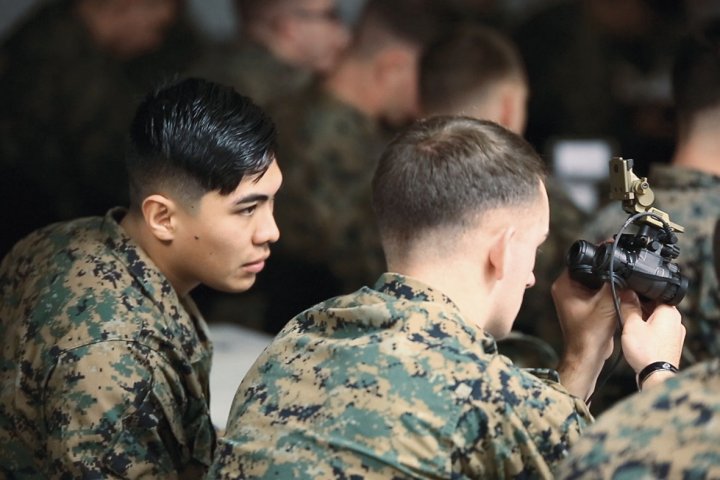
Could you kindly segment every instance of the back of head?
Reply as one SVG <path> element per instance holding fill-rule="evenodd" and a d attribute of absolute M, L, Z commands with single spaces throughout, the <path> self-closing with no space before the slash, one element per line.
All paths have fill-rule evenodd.
<path fill-rule="evenodd" d="M 138 209 L 147 196 L 156 193 L 171 195 L 180 201 L 189 204 L 196 201 L 206 193 L 214 190 L 225 196 L 235 190 L 243 178 L 265 172 L 274 159 L 276 131 L 271 119 L 247 97 L 239 94 L 231 88 L 200 79 L 188 78 L 161 87 L 148 95 L 139 106 L 131 125 L 128 153 L 126 161 L 130 182 L 130 207 Z"/>
<path fill-rule="evenodd" d="M 519 136 L 492 122 L 465 117 L 439 116 L 418 121 L 395 138 L 381 156 L 372 182 L 373 204 L 384 247 L 388 250 L 402 252 L 425 233 L 442 229 L 461 231 L 474 224 L 482 215 L 495 209 L 521 206 L 535 201 L 540 194 L 540 181 L 544 179 L 545 172 L 543 163 L 531 146 Z"/>
<path fill-rule="evenodd" d="M 521 57 L 512 41 L 499 32 L 487 27 L 468 26 L 450 31 L 440 37 L 428 47 L 421 57 L 420 68 L 420 97 L 423 111 L 429 114 L 448 114 L 461 111 L 470 97 L 482 103 L 492 92 L 492 88 L 502 81 L 514 81 L 526 84 L 526 75 Z"/>
<path fill-rule="evenodd" d="M 421 49 L 436 38 L 444 25 L 444 10 L 438 0 L 397 0 L 393 1 L 379 0 L 367 0 L 357 25 L 353 41 L 350 47 L 352 53 L 359 56 L 371 56 L 386 45 L 399 42 Z"/>
<path fill-rule="evenodd" d="M 673 70 L 673 92 L 680 130 L 682 135 L 691 129 L 699 114 L 703 114 L 715 110 L 720 114 L 720 18 L 707 23 L 704 27 L 686 37 L 680 45 L 676 58 Z"/>

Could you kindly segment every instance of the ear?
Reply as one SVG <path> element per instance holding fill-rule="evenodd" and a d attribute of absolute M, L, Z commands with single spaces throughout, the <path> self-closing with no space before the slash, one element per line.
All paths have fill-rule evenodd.
<path fill-rule="evenodd" d="M 517 85 L 512 84 L 506 86 L 501 90 L 500 119 L 499 123 L 507 128 L 517 134 L 522 135 L 524 128 L 526 112 L 525 96 Z"/>
<path fill-rule="evenodd" d="M 509 262 L 511 253 L 511 241 L 516 233 L 515 227 L 506 227 L 496 235 L 490 246 L 488 258 L 488 264 L 490 276 L 497 281 L 501 280 L 507 273 L 510 264 Z"/>
<path fill-rule="evenodd" d="M 167 197 L 159 194 L 153 194 L 144 199 L 142 206 L 142 211 L 145 222 L 150 232 L 159 240 L 165 242 L 169 242 L 173 240 L 175 236 L 178 209 L 176 203 Z"/>
<path fill-rule="evenodd" d="M 515 106 L 513 97 L 509 91 L 506 89 L 501 92 L 499 118 L 498 123 L 508 129 L 512 129 L 515 121 Z"/>

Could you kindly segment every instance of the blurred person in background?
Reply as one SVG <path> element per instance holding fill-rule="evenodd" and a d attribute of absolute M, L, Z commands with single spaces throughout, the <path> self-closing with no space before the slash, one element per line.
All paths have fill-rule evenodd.
<path fill-rule="evenodd" d="M 161 62 L 168 33 L 173 31 L 183 10 L 180 0 L 59 0 L 42 6 L 10 35 L 0 49 L 0 172 L 0 190 L 5 201 L 14 203 L 15 209 L 3 209 L 0 219 L 3 229 L 0 240 L 0 256 L 24 234 L 46 223 L 84 215 L 99 214 L 114 205 L 125 203 L 123 149 L 126 132 L 135 107 L 150 83 L 171 72 L 184 69 L 177 60 Z M 142 63 L 142 59 L 151 54 L 155 55 L 152 64 Z M 189 51 L 178 48 L 175 56 Z"/>
<path fill-rule="evenodd" d="M 648 180 L 655 196 L 654 207 L 668 213 L 671 221 L 685 227 L 685 232 L 677 234 L 680 253 L 676 261 L 682 274 L 688 278 L 689 284 L 686 295 L 678 307 L 683 315 L 687 331 L 683 360 L 688 365 L 712 358 L 720 357 L 720 296 L 717 277 L 713 268 L 713 236 L 715 221 L 720 215 L 720 167 L 718 160 L 720 153 L 720 20 L 716 19 L 694 31 L 681 42 L 675 60 L 672 79 L 674 104 L 677 119 L 676 148 L 669 164 L 661 163 L 652 166 Z M 620 228 L 628 215 L 617 201 L 598 212 L 586 226 L 583 238 L 593 242 L 602 242 L 610 239 Z M 618 381 L 613 382 L 614 390 L 607 392 L 607 405 L 632 392 L 634 385 L 632 375 L 626 368 L 618 371 Z M 633 226 L 627 232 L 633 232 Z"/>
<path fill-rule="evenodd" d="M 685 3 L 672 0 L 589 0 L 580 2 L 568 1 L 556 2 L 539 10 L 516 28 L 514 35 L 527 65 L 530 90 L 527 138 L 540 152 L 547 151 L 550 142 L 560 137 L 598 137 L 614 141 L 624 156 L 636 158 L 636 174 L 646 174 L 650 165 L 669 155 L 673 147 L 673 127 L 670 73 L 673 53 L 684 26 Z"/>
<path fill-rule="evenodd" d="M 261 105 L 265 105 L 274 99 L 281 98 L 308 85 L 315 75 L 327 73 L 334 67 L 347 45 L 350 38 L 349 28 L 339 16 L 337 0 L 235 0 L 234 4 L 239 24 L 239 38 L 229 44 L 218 47 L 193 67 L 193 73 L 233 86 L 238 91 L 252 98 Z"/>
<path fill-rule="evenodd" d="M 279 226 L 287 232 L 278 245 L 278 254 L 265 279 L 271 292 L 266 325 L 269 330 L 276 332 L 296 313 L 329 296 L 354 289 L 370 282 L 382 271 L 383 259 L 379 238 L 373 220 L 370 199 L 370 181 L 375 163 L 382 149 L 389 139 L 384 124 L 397 128 L 414 119 L 419 114 L 418 93 L 418 64 L 422 50 L 438 33 L 443 26 L 440 3 L 432 0 L 402 0 L 394 2 L 370 0 L 365 5 L 357 24 L 353 40 L 339 62 L 326 76 L 294 95 L 274 102 L 268 108 L 278 126 L 278 154 L 285 158 L 286 182 L 276 213 Z"/>

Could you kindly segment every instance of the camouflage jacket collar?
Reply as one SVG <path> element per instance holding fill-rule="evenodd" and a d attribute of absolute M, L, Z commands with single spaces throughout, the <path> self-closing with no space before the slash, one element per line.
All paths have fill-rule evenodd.
<path fill-rule="evenodd" d="M 720 177 L 696 170 L 672 165 L 654 165 L 651 169 L 649 177 L 651 186 L 656 188 L 679 190 L 677 189 L 720 188 Z"/>
<path fill-rule="evenodd" d="M 249 39 L 241 38 L 235 45 L 233 49 L 238 57 L 245 57 L 252 63 L 254 63 L 257 69 L 267 74 L 272 78 L 281 78 L 285 80 L 292 79 L 299 76 L 310 78 L 311 74 L 310 70 L 292 65 L 281 60 L 266 47 Z"/>
<path fill-rule="evenodd" d="M 452 314 L 447 316 L 463 319 L 457 323 L 469 335 L 473 343 L 480 342 L 485 352 L 491 354 L 497 353 L 497 346 L 493 337 L 483 330 L 472 325 L 465 320 L 459 308 L 451 299 L 441 292 L 429 286 L 417 279 L 396 273 L 387 272 L 381 275 L 374 285 L 373 289 L 381 293 L 401 299 L 417 302 L 430 302 L 446 305 Z"/>
<path fill-rule="evenodd" d="M 316 82 L 307 88 L 308 96 L 311 101 L 320 105 L 325 105 L 326 111 L 334 112 L 335 118 L 342 118 L 344 121 L 351 122 L 352 128 L 346 127 L 349 131 L 356 132 L 356 131 L 365 132 L 369 135 L 379 136 L 381 134 L 378 122 L 373 118 L 362 111 L 359 107 L 344 100 L 339 97 L 334 93 L 322 87 L 322 83 Z"/>
<path fill-rule="evenodd" d="M 174 289 L 168 280 L 139 245 L 126 234 L 119 223 L 122 218 L 127 212 L 126 208 L 116 207 L 107 212 L 102 222 L 101 229 L 105 237 L 106 246 L 111 250 L 116 258 L 125 265 L 131 274 L 146 292 L 147 296 L 152 299 L 164 313 L 169 308 L 176 308 L 179 299 Z M 194 305 L 190 305 L 189 313 L 194 313 Z M 188 306 L 183 302 L 183 306 Z"/>

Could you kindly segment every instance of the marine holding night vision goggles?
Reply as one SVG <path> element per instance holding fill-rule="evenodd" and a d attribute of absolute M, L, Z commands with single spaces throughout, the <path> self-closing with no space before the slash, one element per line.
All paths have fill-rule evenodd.
<path fill-rule="evenodd" d="M 676 233 L 682 233 L 685 228 L 670 221 L 668 214 L 653 207 L 654 195 L 646 178 L 639 178 L 632 172 L 633 160 L 616 157 L 610 160 L 610 196 L 612 200 L 621 200 L 623 209 L 630 215 L 612 241 L 596 246 L 584 240 L 578 240 L 570 247 L 566 259 L 570 277 L 590 288 L 597 289 L 605 282 L 610 282 L 612 288 L 630 289 L 636 292 L 641 299 L 654 301 L 674 306 L 679 304 L 687 292 L 688 280 L 680 272 L 679 267 L 672 262 L 680 254 Z M 623 233 L 630 226 L 636 231 L 632 233 Z"/>

